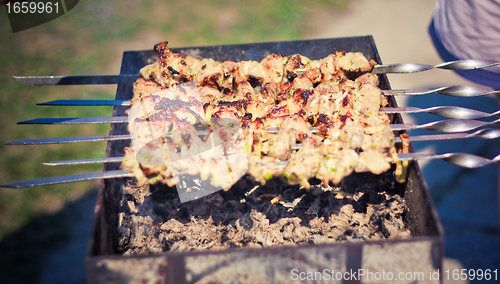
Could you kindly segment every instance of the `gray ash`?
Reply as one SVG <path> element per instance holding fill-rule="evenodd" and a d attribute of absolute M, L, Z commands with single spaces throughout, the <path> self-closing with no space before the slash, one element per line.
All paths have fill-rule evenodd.
<path fill-rule="evenodd" d="M 137 188 L 131 183 L 122 186 L 123 193 L 120 204 L 117 250 L 122 254 L 129 255 L 195 250 L 220 249 L 239 247 L 262 247 L 297 244 L 315 244 L 359 240 L 370 240 L 404 238 L 410 237 L 410 231 L 406 228 L 404 220 L 408 208 L 400 193 L 402 186 L 394 182 L 393 171 L 378 175 L 367 173 L 355 173 L 345 178 L 338 187 L 326 186 L 316 180 L 312 180 L 310 190 L 284 184 L 277 178 L 271 179 L 263 187 L 247 175 L 241 179 L 227 192 L 221 191 L 205 197 L 181 204 L 176 189 L 159 184 Z M 277 196 L 281 196 L 278 202 L 273 204 Z"/>

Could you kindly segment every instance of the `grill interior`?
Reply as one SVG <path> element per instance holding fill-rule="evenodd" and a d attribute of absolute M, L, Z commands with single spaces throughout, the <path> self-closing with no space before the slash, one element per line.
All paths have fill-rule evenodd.
<path fill-rule="evenodd" d="M 139 279 L 146 271 L 161 283 L 165 281 L 183 283 L 216 279 L 228 273 L 235 279 L 247 274 L 257 278 L 250 278 L 257 281 L 269 282 L 270 277 L 289 279 L 291 269 L 299 267 L 320 271 L 325 267 L 342 271 L 364 269 L 394 271 L 395 267 L 389 268 L 383 265 L 400 261 L 409 267 L 407 271 L 413 271 L 418 266 L 436 270 L 441 268 L 443 237 L 442 229 L 423 176 L 417 163 L 410 163 L 408 179 L 404 184 L 392 184 L 394 193 L 400 195 L 407 204 L 407 212 L 404 217 L 406 226 L 410 229 L 412 237 L 407 239 L 338 243 L 288 247 L 288 246 L 255 249 L 243 248 L 214 251 L 156 254 L 136 256 L 122 256 L 120 250 L 118 226 L 123 187 L 127 184 L 127 179 L 102 180 L 96 205 L 92 237 L 87 260 L 88 279 L 92 282 L 99 282 L 118 276 Z M 268 54 L 275 53 L 287 55 L 299 53 L 312 59 L 319 59 L 336 51 L 360 51 L 369 59 L 381 63 L 373 38 L 367 35 L 362 37 L 248 44 L 240 45 L 215 46 L 171 49 L 175 52 L 188 55 L 212 58 L 219 61 L 259 60 Z M 124 52 L 120 74 L 137 74 L 140 68 L 157 60 L 153 50 Z M 107 148 L 107 157 L 124 155 L 123 149 L 130 141 L 109 141 Z M 132 98 L 132 89 L 133 79 L 129 82 L 118 84 L 116 100 L 128 100 Z M 126 124 L 111 124 L 110 135 L 127 134 Z M 126 107 L 116 106 L 112 116 L 125 116 Z M 386 75 L 381 75 L 379 88 L 390 89 Z M 114 170 L 119 168 L 118 162 L 104 165 L 104 170 Z M 348 178 L 355 183 L 366 180 L 366 176 L 360 175 Z M 391 119 L 392 123 L 402 123 L 401 115 L 392 115 Z M 258 267 L 266 267 L 271 266 L 272 275 L 261 271 Z M 396 107 L 395 98 L 389 97 L 390 106 Z M 418 255 L 418 259 L 422 259 L 422 263 L 415 263 L 414 255 Z M 372 265 L 378 259 L 379 267 Z M 243 267 L 256 267 L 248 270 Z"/>

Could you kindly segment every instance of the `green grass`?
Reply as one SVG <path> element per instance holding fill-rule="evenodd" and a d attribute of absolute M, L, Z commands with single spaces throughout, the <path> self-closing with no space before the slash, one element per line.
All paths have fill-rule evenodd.
<path fill-rule="evenodd" d="M 116 86 L 56 86 L 36 87 L 18 82 L 11 77 L 17 75 L 45 75 L 114 74 L 119 72 L 122 53 L 128 50 L 150 49 L 158 42 L 168 40 L 171 47 L 229 44 L 302 39 L 311 27 L 311 20 L 315 10 L 328 8 L 343 9 L 345 0 L 318 1 L 313 5 L 306 1 L 290 0 L 257 0 L 252 2 L 219 0 L 208 2 L 188 0 L 180 1 L 89 0 L 81 2 L 67 14 L 50 22 L 28 30 L 12 34 L 5 9 L 0 8 L 0 184 L 39 178 L 102 170 L 102 164 L 78 167 L 47 167 L 39 164 L 45 161 L 104 157 L 106 143 L 83 143 L 66 145 L 34 146 L 4 146 L 5 142 L 29 138 L 99 135 L 107 135 L 110 125 L 67 126 L 17 125 L 16 122 L 40 117 L 66 117 L 111 116 L 112 107 L 49 107 L 35 106 L 37 102 L 59 99 L 114 99 Z M 0 188 L 0 241 L 5 237 L 14 233 L 33 219 L 55 210 L 98 186 L 98 182 L 83 182 L 74 184 L 22 189 L 10 189 Z"/>

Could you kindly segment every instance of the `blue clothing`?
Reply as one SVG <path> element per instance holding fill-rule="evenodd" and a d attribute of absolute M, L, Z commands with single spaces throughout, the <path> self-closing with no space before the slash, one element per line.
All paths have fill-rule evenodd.
<path fill-rule="evenodd" d="M 454 71 L 459 75 L 464 78 L 481 85 L 487 86 L 496 89 L 500 89 L 500 73 L 483 69 L 477 69 L 475 70 L 460 70 Z M 436 49 L 438 53 L 442 60 L 446 62 L 460 60 L 466 58 L 459 58 L 455 56 L 448 51 L 441 40 L 437 37 L 434 25 L 434 21 L 432 21 L 429 27 L 429 34 Z"/>
<path fill-rule="evenodd" d="M 476 59 L 500 61 L 500 0 L 438 0 L 432 21 L 429 27 L 429 34 L 436 49 L 440 57 L 445 61 L 452 61 L 466 59 Z M 455 71 L 461 76 L 478 84 L 488 86 L 496 89 L 500 89 L 500 67 L 491 67 L 482 69 Z"/>

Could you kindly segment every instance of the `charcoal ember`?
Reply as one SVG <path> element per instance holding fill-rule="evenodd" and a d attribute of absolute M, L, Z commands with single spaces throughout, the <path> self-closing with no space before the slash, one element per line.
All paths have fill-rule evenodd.
<path fill-rule="evenodd" d="M 223 207 L 224 199 L 219 193 L 215 193 L 211 195 L 209 200 L 212 205 L 218 208 L 219 208 Z"/>
<path fill-rule="evenodd" d="M 366 212 L 370 199 L 370 195 L 364 192 L 358 191 L 353 196 L 353 202 L 355 202 L 355 204 L 354 206 L 356 211 L 362 213 L 366 213 L 367 211 Z"/>
<path fill-rule="evenodd" d="M 390 232 L 389 231 L 385 226 L 384 217 L 383 215 L 375 214 L 371 216 L 370 221 L 371 226 L 373 226 L 376 231 L 376 234 L 381 234 L 384 238 L 388 238 L 390 236 Z"/>
<path fill-rule="evenodd" d="M 164 186 L 157 185 L 155 184 L 156 185 L 151 185 L 150 191 L 152 191 L 150 195 L 152 199 L 159 203 L 165 203 L 174 198 L 175 198 L 175 191 Z"/>
<path fill-rule="evenodd" d="M 254 223 L 252 219 L 249 214 L 245 214 L 245 215 L 241 217 L 238 221 L 238 225 L 242 228 L 247 231 L 251 230 L 253 227 Z"/>
<path fill-rule="evenodd" d="M 303 232 L 298 232 L 302 230 L 300 230 L 301 225 L 300 224 L 301 220 L 298 218 L 292 218 L 288 220 L 282 220 L 287 222 L 281 227 L 280 231 L 284 239 L 288 241 L 292 241 L 297 242 L 301 240 L 302 240 L 305 235 Z"/>
<path fill-rule="evenodd" d="M 277 206 L 271 206 L 268 211 L 266 215 L 266 216 L 270 223 L 274 223 L 278 222 L 281 219 L 282 215 L 282 210 Z"/>
<path fill-rule="evenodd" d="M 124 212 L 135 214 L 139 212 L 138 211 L 137 209 L 134 201 L 125 199 L 122 199 L 120 202 L 121 207 L 121 211 Z"/>
<path fill-rule="evenodd" d="M 177 209 L 177 213 L 176 217 L 180 220 L 181 220 L 186 223 L 191 221 L 191 214 L 190 210 L 186 207 L 180 207 L 178 211 Z"/>
<path fill-rule="evenodd" d="M 340 209 L 344 206 L 344 202 L 343 199 L 339 199 L 335 194 L 329 194 L 331 195 L 323 196 L 322 202 L 323 202 L 327 203 L 320 209 L 320 215 L 323 216 L 327 216 L 325 217 L 336 215 L 340 212 Z"/>
<path fill-rule="evenodd" d="M 283 187 L 282 190 L 284 190 L 280 203 L 283 202 L 292 202 L 296 200 L 301 198 L 304 195 L 299 191 L 295 189 L 297 188 L 291 187 Z"/>
<path fill-rule="evenodd" d="M 162 223 L 169 218 L 170 214 L 169 211 L 161 206 L 157 205 L 158 206 L 154 206 L 152 210 L 156 218 L 155 217 L 155 221 L 158 220 L 157 223 Z"/>
<path fill-rule="evenodd" d="M 125 249 L 130 246 L 128 245 L 131 243 L 132 233 L 132 228 L 130 227 L 132 215 L 127 215 L 124 213 L 120 213 L 119 218 L 119 226 L 117 231 L 118 237 L 118 247 L 121 248 Z"/>
<path fill-rule="evenodd" d="M 130 248 L 139 253 L 144 252 L 149 252 L 151 247 L 156 247 L 154 234 L 154 230 L 151 230 L 153 223 L 153 219 L 149 216 L 144 216 L 132 215 L 128 216 L 124 215 L 121 221 L 121 225 L 118 229 L 118 243 L 122 246 L 118 248 L 123 251 Z"/>
<path fill-rule="evenodd" d="M 319 212 L 320 208 L 320 197 L 317 197 L 315 200 L 307 210 L 305 213 L 307 215 L 315 215 L 317 216 Z"/>
<path fill-rule="evenodd" d="M 398 189 L 385 174 L 379 175 L 356 173 L 343 180 L 337 187 L 333 185 L 324 185 L 318 181 L 311 180 L 312 190 L 282 184 L 279 179 L 271 179 L 263 187 L 249 176 L 245 176 L 228 191 L 222 191 L 185 203 L 181 203 L 175 189 L 162 185 L 151 185 L 138 188 L 130 184 L 123 185 L 119 219 L 117 250 L 125 254 L 141 254 L 212 249 L 223 249 L 243 247 L 267 247 L 281 245 L 304 244 L 319 244 L 358 240 L 372 240 L 402 238 L 410 238 L 410 232 L 405 225 L 404 219 L 407 211 L 407 206 Z M 278 202 L 270 201 L 279 196 Z"/>
<path fill-rule="evenodd" d="M 137 205 L 142 204 L 144 200 L 144 198 L 147 194 L 146 193 L 149 189 L 150 188 L 146 185 L 141 187 L 136 187 L 132 182 L 128 182 L 127 186 L 122 187 L 123 196 L 126 200 L 131 201 L 132 201 Z"/>

